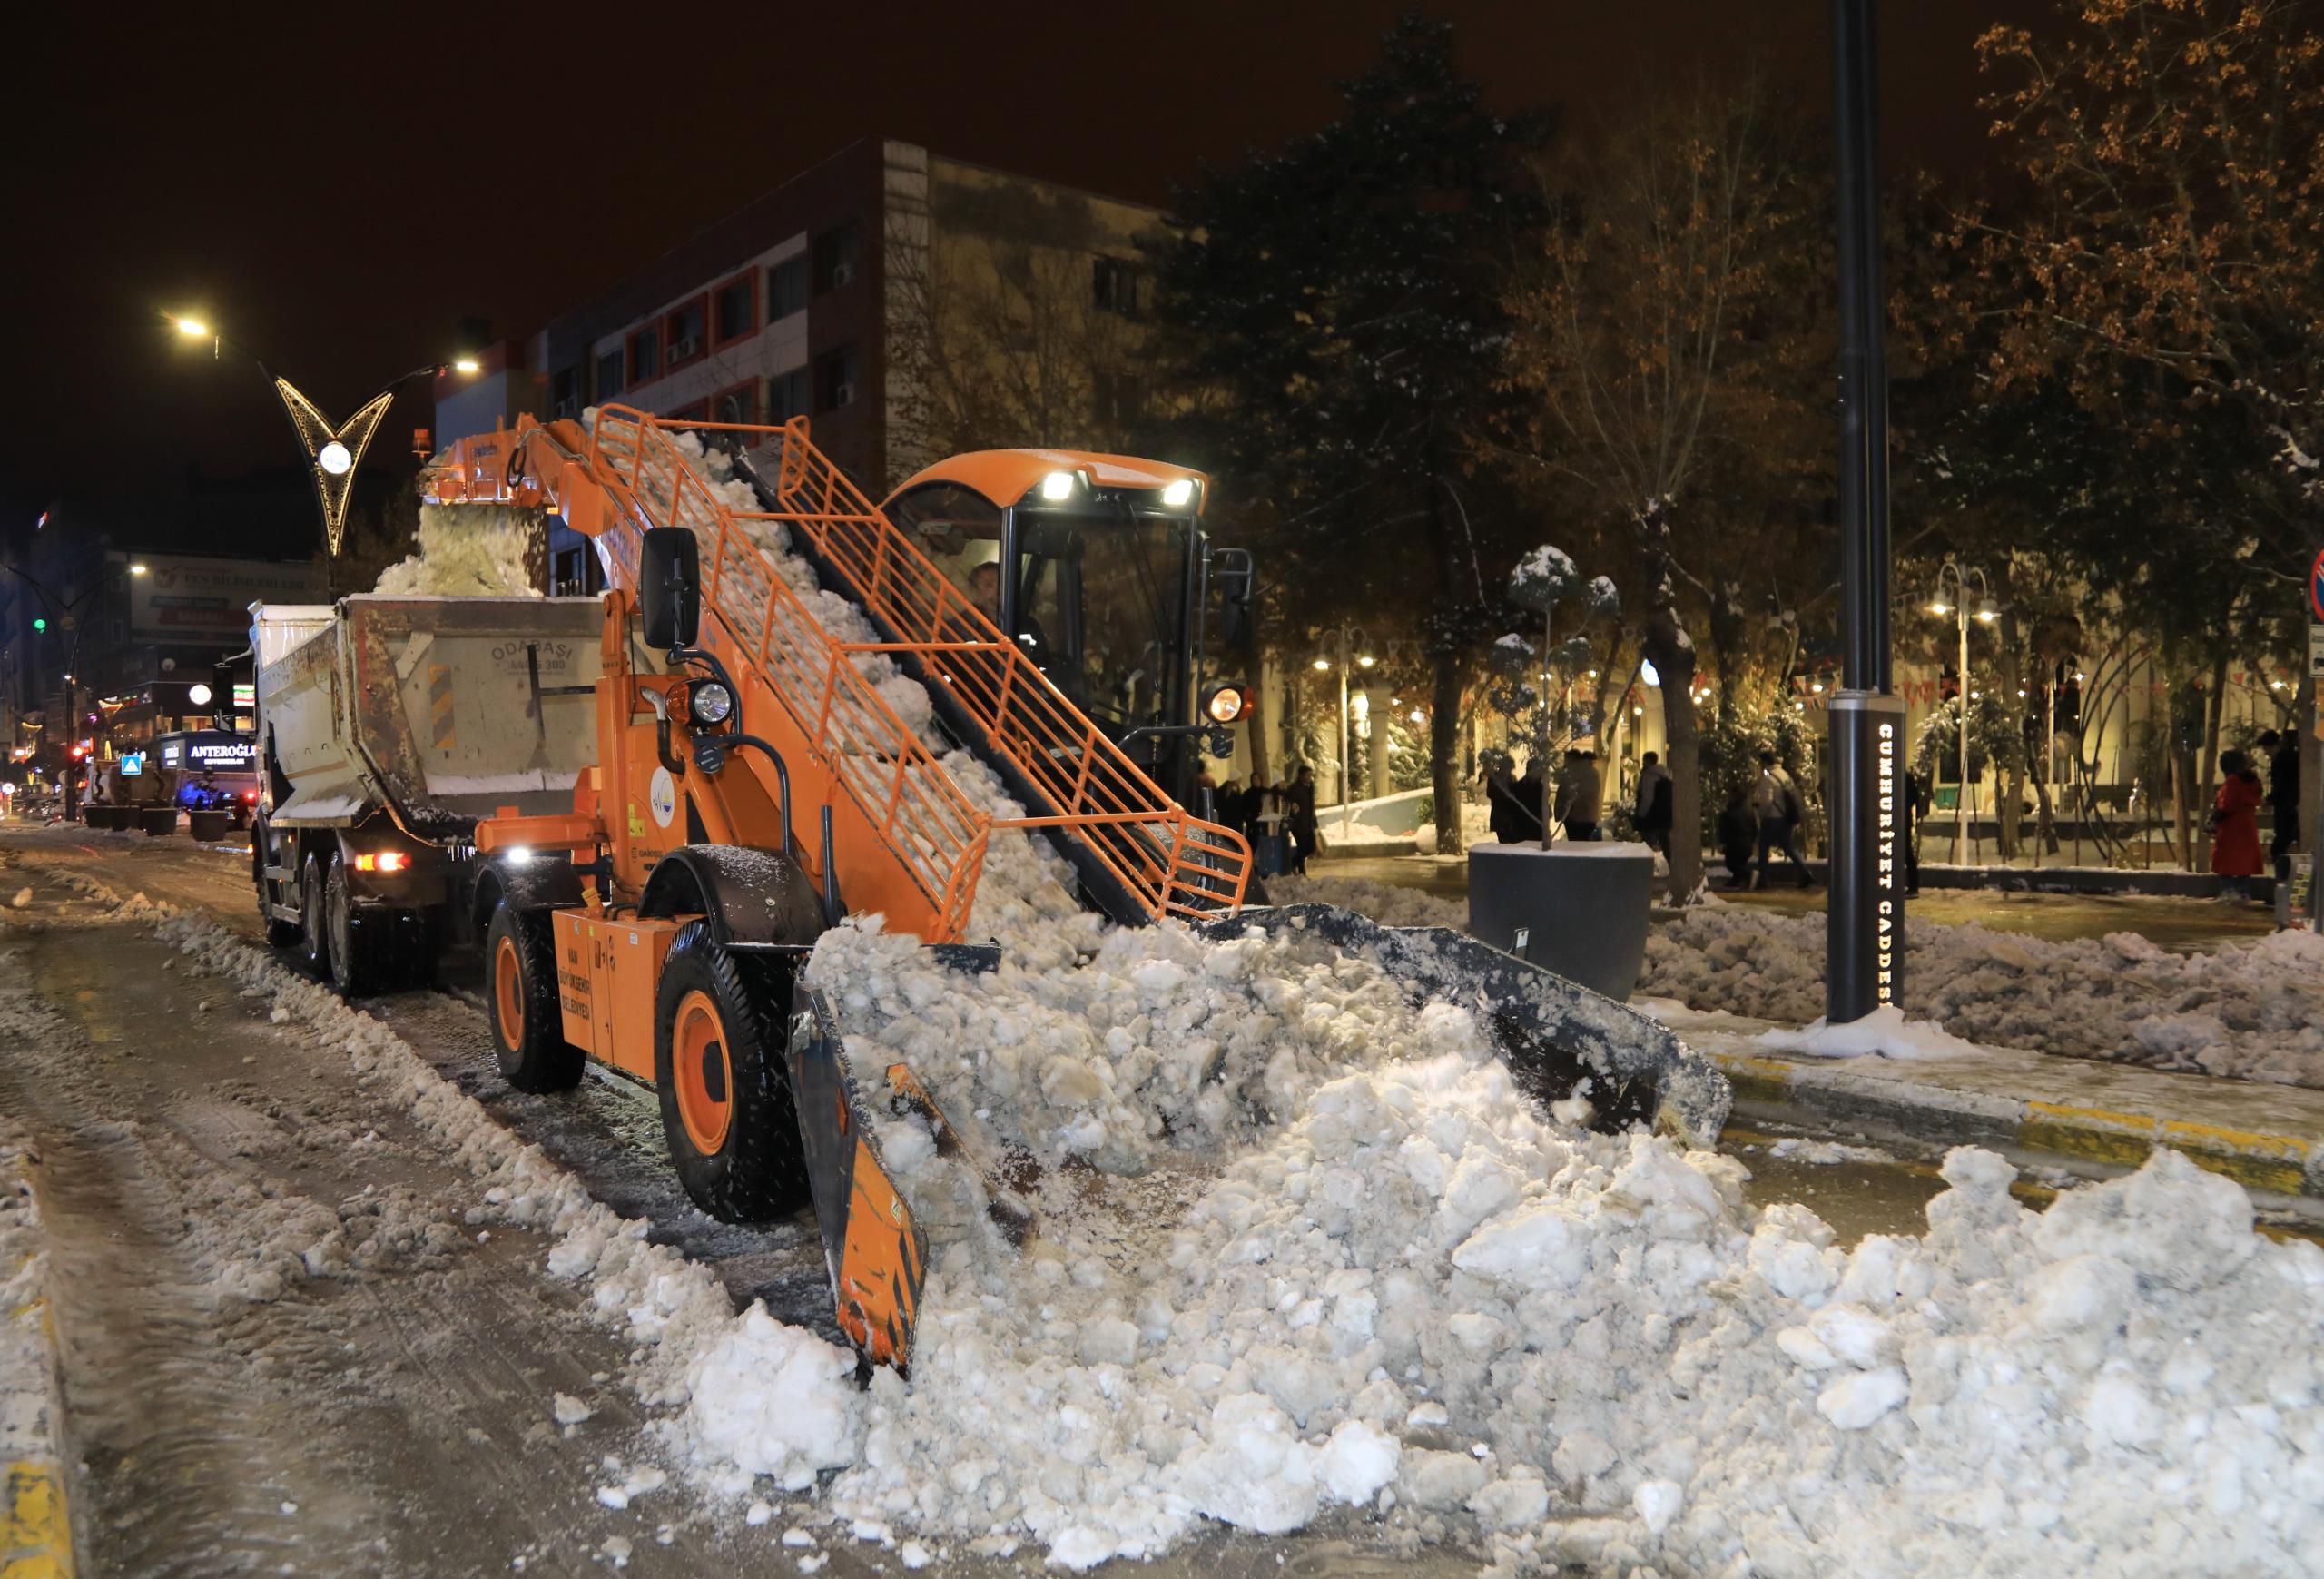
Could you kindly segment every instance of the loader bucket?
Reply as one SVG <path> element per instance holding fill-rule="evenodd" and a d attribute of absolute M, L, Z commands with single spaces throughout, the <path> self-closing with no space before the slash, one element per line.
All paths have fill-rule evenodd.
<path fill-rule="evenodd" d="M 1217 939 L 1236 937 L 1254 925 L 1275 933 L 1312 937 L 1321 946 L 1368 959 L 1402 982 L 1416 1001 L 1435 999 L 1472 1007 L 1521 1086 L 1544 1105 L 1571 1097 L 1586 1078 L 1594 1130 L 1614 1133 L 1642 1124 L 1700 1147 L 1714 1146 L 1732 1103 L 1731 1088 L 1716 1068 L 1650 1018 L 1544 969 L 1446 928 L 1392 928 L 1341 907 L 1313 903 L 1245 910 L 1236 916 L 1193 923 L 1197 933 Z"/>

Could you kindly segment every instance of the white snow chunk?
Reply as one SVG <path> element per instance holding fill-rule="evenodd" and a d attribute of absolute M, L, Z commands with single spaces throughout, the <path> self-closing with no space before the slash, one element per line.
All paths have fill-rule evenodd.
<path fill-rule="evenodd" d="M 557 1391 L 553 1396 L 553 1416 L 559 1426 L 575 1426 L 592 1417 L 594 1411 L 590 1406 L 579 1399 Z"/>
<path fill-rule="evenodd" d="M 1364 1504 L 1396 1477 L 1403 1446 L 1397 1437 L 1385 1431 L 1355 1419 L 1336 1426 L 1323 1448 L 1316 1469 L 1325 1491 L 1338 1503 Z"/>
<path fill-rule="evenodd" d="M 1853 1374 L 1826 1387 L 1817 1397 L 1817 1411 L 1839 1430 L 1864 1429 L 1902 1403 L 1911 1390 L 1904 1371 L 1894 1366 Z"/>
<path fill-rule="evenodd" d="M 1684 1495 L 1682 1488 L 1674 1481 L 1658 1478 L 1641 1481 L 1633 1493 L 1632 1505 L 1634 1510 L 1651 1534 L 1659 1537 L 1665 1531 L 1682 1505 Z"/>

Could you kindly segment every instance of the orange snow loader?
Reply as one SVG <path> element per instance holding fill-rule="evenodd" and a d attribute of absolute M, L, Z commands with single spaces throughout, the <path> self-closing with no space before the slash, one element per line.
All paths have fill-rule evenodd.
<path fill-rule="evenodd" d="M 1041 832 L 1072 862 L 1086 897 L 1121 921 L 1223 918 L 1243 904 L 1251 855 L 1240 834 L 1192 815 L 1149 775 L 1157 745 L 1205 738 L 1217 721 L 1195 722 L 1191 681 L 1160 702 L 1181 715 L 1110 731 L 1076 704 L 1093 684 L 1127 694 L 1072 663 L 1078 613 L 1053 649 L 1007 635 L 922 544 L 958 548 L 995 520 L 1038 548 L 1059 508 L 1130 531 L 1161 521 L 1192 542 L 1204 479 L 1158 463 L 1056 451 L 1001 451 L 938 466 L 902 489 L 926 518 L 907 533 L 811 444 L 803 419 L 779 428 L 667 422 L 613 405 L 588 423 L 534 421 L 453 443 L 429 468 L 430 501 L 536 507 L 590 538 L 607 572 L 595 691 L 595 765 L 581 770 L 570 810 L 527 814 L 511 805 L 474 826 L 475 906 L 486 927 L 487 1015 L 506 1078 L 527 1091 L 570 1088 L 591 1059 L 655 1088 L 675 1168 L 694 1201 L 724 1220 L 767 1220 L 813 1204 L 842 1327 L 866 1363 L 908 1367 L 925 1257 L 924 1238 L 881 1162 L 865 1096 L 843 1063 L 833 1014 L 799 975 L 819 935 L 848 914 L 876 913 L 962 967 L 991 969 L 998 951 L 967 936 L 981 867 L 995 830 Z M 944 767 L 952 749 L 983 761 L 1029 814 L 999 819 Z M 933 715 L 917 729 L 894 706 L 888 665 L 931 693 Z M 898 1065 L 878 1100 L 909 1106 L 947 1129 L 911 1071 Z M 1058 554 L 1043 583 L 1031 549 L 1009 595 L 1056 591 L 1068 566 Z"/>

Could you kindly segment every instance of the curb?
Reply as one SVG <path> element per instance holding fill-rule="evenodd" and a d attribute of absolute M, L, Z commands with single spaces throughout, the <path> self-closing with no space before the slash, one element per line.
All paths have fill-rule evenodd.
<path fill-rule="evenodd" d="M 45 1258 L 30 1178 L 31 1156 L 18 1147 L 0 1146 L 0 1466 L 5 1473 L 5 1489 L 0 1491 L 0 1579 L 74 1579 L 76 1570 L 61 1437 L 61 1373 L 54 1317 L 44 1293 Z"/>
<path fill-rule="evenodd" d="M 2112 1168 L 2136 1169 L 2160 1147 L 2181 1151 L 2198 1165 L 2255 1190 L 2324 1202 L 2324 1142 L 2316 1139 L 2116 1110 L 1905 1081 L 1819 1062 L 1698 1046 L 1732 1083 L 1738 1112 L 1783 1120 L 1843 1124 L 1855 1132 L 1882 1127 L 1915 1140 L 2038 1152 Z"/>

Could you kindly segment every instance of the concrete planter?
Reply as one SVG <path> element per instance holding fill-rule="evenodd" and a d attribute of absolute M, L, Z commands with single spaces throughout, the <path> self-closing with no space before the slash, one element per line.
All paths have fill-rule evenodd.
<path fill-rule="evenodd" d="M 144 833 L 153 836 L 166 836 L 174 834 L 177 827 L 178 813 L 176 806 L 146 806 L 137 814 L 139 824 Z"/>
<path fill-rule="evenodd" d="M 1468 854 L 1470 933 L 1480 940 L 1615 1000 L 1627 1002 L 1642 968 L 1654 873 L 1653 854 L 1646 845 L 1596 843 L 1557 845 L 1546 852 L 1534 845 L 1474 844 Z M 1526 933 L 1523 949 L 1518 947 L 1519 932 Z"/>
<path fill-rule="evenodd" d="M 85 804 L 80 809 L 84 824 L 93 831 L 119 830 L 126 824 L 120 819 L 126 809 L 107 804 Z"/>
<path fill-rule="evenodd" d="M 230 810 L 222 808 L 212 810 L 194 810 L 188 813 L 191 835 L 197 842 L 212 843 L 225 840 L 233 823 L 234 814 Z"/>

